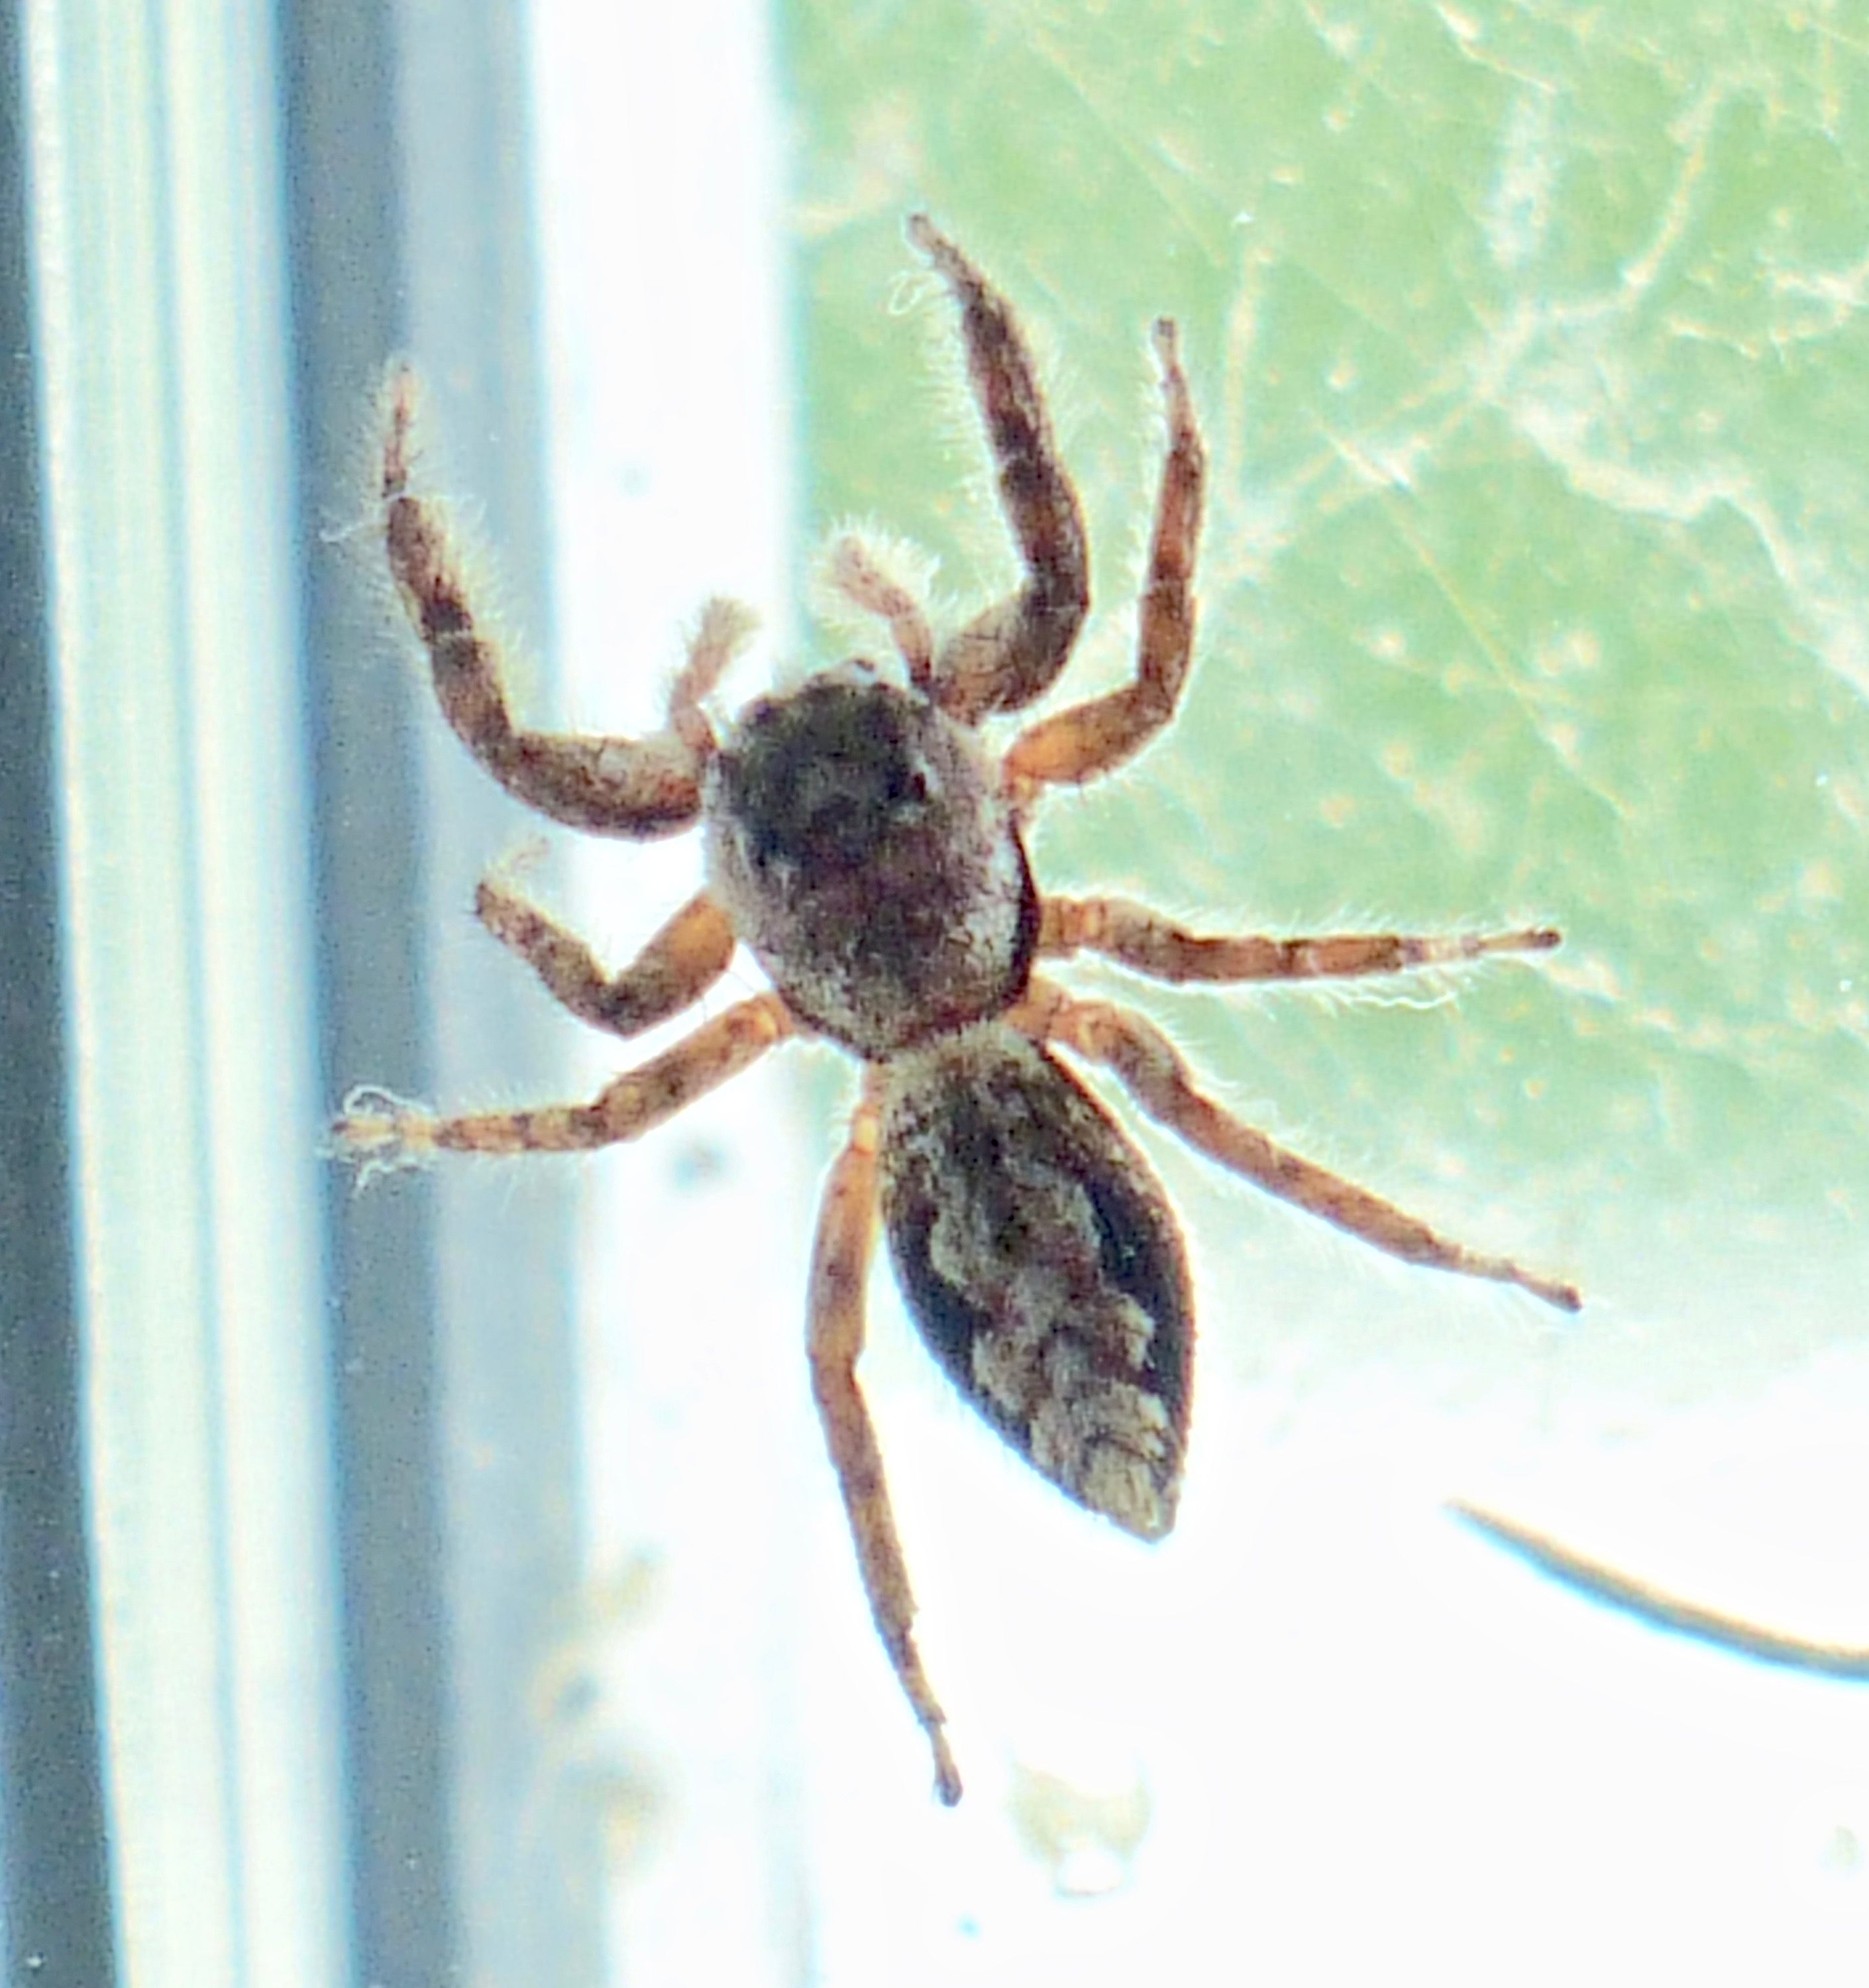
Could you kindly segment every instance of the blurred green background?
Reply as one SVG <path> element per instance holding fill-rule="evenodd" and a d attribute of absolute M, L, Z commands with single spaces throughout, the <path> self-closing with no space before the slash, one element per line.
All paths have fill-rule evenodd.
<path fill-rule="evenodd" d="M 1669 1396 L 1781 1371 L 1826 1341 L 1857 1338 L 1869 1189 L 1869 634 L 1861 604 L 1869 531 L 1869 8 L 1641 5 L 831 4 L 803 0 L 786 13 L 796 142 L 806 521 L 870 520 L 937 556 L 940 593 L 966 607 L 1012 577 L 943 305 L 902 242 L 901 217 L 925 204 L 1014 299 L 1039 350 L 1093 531 L 1095 617 L 1068 690 L 1101 688 L 1125 673 L 1161 431 L 1147 326 L 1174 314 L 1212 457 L 1197 667 L 1179 725 L 1126 775 L 1049 807 L 1035 840 L 1044 882 L 1129 891 L 1212 929 L 1561 925 L 1563 951 L 1421 989 L 1137 994 L 1235 1107 L 1474 1243 L 1579 1279 L 1590 1300 L 1567 1359 Z M 1205 1320 L 1247 1364 L 1283 1344 L 1350 1345 L 1387 1300 L 1336 1249 L 1293 1238 L 1293 1220 L 1153 1141 L 1210 1280 Z"/>

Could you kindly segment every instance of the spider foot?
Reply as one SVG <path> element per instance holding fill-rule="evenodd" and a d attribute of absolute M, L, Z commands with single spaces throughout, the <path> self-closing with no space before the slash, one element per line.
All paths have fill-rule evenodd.
<path fill-rule="evenodd" d="M 380 495 L 385 507 L 407 494 L 412 460 L 411 433 L 417 419 L 421 392 L 420 382 L 413 367 L 400 360 L 393 363 L 384 376 L 380 396 L 383 445 Z"/>
<path fill-rule="evenodd" d="M 934 1756 L 935 1793 L 944 1807 L 956 1807 L 962 1797 L 963 1786 L 956 1761 L 940 1724 L 926 1728 Z"/>
<path fill-rule="evenodd" d="M 438 1121 L 425 1107 L 378 1087 L 360 1084 L 346 1094 L 330 1131 L 326 1150 L 331 1156 L 357 1166 L 356 1190 L 360 1192 L 377 1176 L 429 1164 L 436 1149 L 434 1132 Z"/>
<path fill-rule="evenodd" d="M 1556 1310 L 1573 1314 L 1581 1311 L 1583 1300 L 1576 1286 L 1565 1280 L 1548 1278 L 1527 1271 L 1507 1259 L 1478 1259 L 1483 1266 L 1475 1273 L 1517 1286 Z"/>

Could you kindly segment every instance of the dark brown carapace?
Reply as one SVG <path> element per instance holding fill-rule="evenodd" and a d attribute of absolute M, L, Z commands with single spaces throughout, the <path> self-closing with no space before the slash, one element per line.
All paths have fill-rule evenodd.
<path fill-rule="evenodd" d="M 1154 327 L 1168 428 L 1131 682 L 1020 728 L 998 752 L 981 735 L 984 720 L 1026 709 L 1056 684 L 1089 610 L 1088 562 L 1079 502 L 1058 457 L 1029 356 L 1008 305 L 954 244 L 920 215 L 907 232 L 959 306 L 962 345 L 1024 576 L 1019 588 L 938 643 L 919 604 L 854 539 L 838 545 L 831 569 L 841 590 L 890 630 L 894 672 L 849 661 L 749 706 L 722 739 L 705 707 L 751 625 L 745 610 L 716 601 L 704 610 L 661 732 L 642 740 L 542 733 L 514 725 L 495 648 L 471 609 L 438 507 L 410 489 L 411 378 L 396 374 L 387 390 L 382 493 L 388 566 L 426 649 L 441 710 L 474 756 L 519 800 L 570 827 L 640 840 L 702 826 L 707 883 L 621 972 L 606 972 L 583 943 L 499 881 L 482 883 L 478 914 L 573 1013 L 626 1037 L 698 1001 L 743 944 L 772 981 L 581 1104 L 442 1117 L 370 1087 L 353 1091 L 333 1128 L 336 1148 L 366 1169 L 419 1162 L 440 1149 L 494 1154 L 590 1149 L 640 1136 L 794 1033 L 825 1036 L 860 1059 L 863 1090 L 820 1214 L 808 1300 L 814 1392 L 878 1631 L 933 1750 L 941 1799 L 958 1800 L 962 1784 L 912 1635 L 913 1601 L 873 1427 L 855 1375 L 878 1209 L 908 1309 L 949 1378 L 999 1433 L 1070 1497 L 1146 1540 L 1173 1526 L 1188 1424 L 1193 1325 L 1186 1256 L 1172 1212 L 1146 1162 L 1056 1051 L 1105 1067 L 1144 1113 L 1257 1185 L 1406 1261 L 1515 1284 L 1567 1310 L 1575 1291 L 1447 1240 L 1387 1202 L 1278 1147 L 1205 1097 L 1161 1031 L 1126 1009 L 1073 996 L 1033 969 L 1085 949 L 1165 982 L 1235 982 L 1391 973 L 1556 945 L 1547 928 L 1442 938 L 1375 934 L 1302 938 L 1198 936 L 1123 900 L 1041 896 L 1027 860 L 1023 824 L 1047 788 L 1081 784 L 1132 759 L 1172 717 L 1189 669 L 1205 461 L 1171 323 Z"/>

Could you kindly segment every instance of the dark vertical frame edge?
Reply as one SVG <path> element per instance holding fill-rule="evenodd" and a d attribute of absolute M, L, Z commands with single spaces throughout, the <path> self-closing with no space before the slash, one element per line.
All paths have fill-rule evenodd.
<path fill-rule="evenodd" d="M 83 1363 L 65 1012 L 56 745 L 27 198 L 29 171 L 22 8 L 0 5 L 0 431 L 8 441 L 0 453 L 0 1859 L 8 1980 L 42 1982 L 46 1988 L 109 1988 L 117 1973 L 82 1425 Z"/>
<path fill-rule="evenodd" d="M 388 665 L 376 606 L 332 527 L 352 522 L 368 496 L 357 482 L 373 390 L 387 358 L 406 342 L 396 13 L 360 0 L 288 0 L 280 10 L 296 517 L 312 812 L 319 1080 L 328 1104 L 363 1073 L 418 1094 L 428 1089 L 425 965 L 419 938 L 425 888 L 411 673 Z M 461 1939 L 451 1844 L 447 1638 L 431 1215 L 419 1183 L 386 1183 L 360 1198 L 335 1168 L 326 1180 L 323 1228 L 329 1324 L 350 1942 L 354 1980 L 448 1981 L 460 1973 Z"/>

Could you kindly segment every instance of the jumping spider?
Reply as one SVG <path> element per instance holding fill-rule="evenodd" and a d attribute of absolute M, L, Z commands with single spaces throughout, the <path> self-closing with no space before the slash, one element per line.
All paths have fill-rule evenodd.
<path fill-rule="evenodd" d="M 877 1211 L 909 1310 L 955 1385 L 1003 1438 L 1066 1494 L 1141 1539 L 1161 1539 L 1174 1525 L 1188 1421 L 1193 1329 L 1189 1273 L 1174 1216 L 1144 1159 L 1054 1050 L 1106 1067 L 1144 1112 L 1225 1167 L 1403 1260 L 1516 1285 L 1565 1311 L 1578 1307 L 1574 1289 L 1448 1240 L 1383 1199 L 1277 1146 L 1201 1094 L 1164 1034 L 1126 1009 L 1071 996 L 1033 969 L 1086 950 L 1162 982 L 1215 983 L 1390 973 L 1553 946 L 1559 935 L 1542 928 L 1482 936 L 1198 937 L 1132 902 L 1040 895 L 1025 850 L 1026 820 L 1048 787 L 1080 786 L 1133 758 L 1171 718 L 1190 668 L 1205 460 L 1171 321 L 1153 327 L 1168 425 L 1132 682 L 1026 725 L 997 754 L 980 735 L 984 720 L 1030 707 L 1060 676 L 1088 612 L 1087 555 L 1079 499 L 1059 458 L 1029 352 L 1006 301 L 925 215 L 906 230 L 958 304 L 968 369 L 1025 576 L 1021 587 L 937 645 L 920 605 L 852 541 L 838 547 L 832 570 L 843 593 L 887 625 L 903 668 L 900 681 L 853 659 L 750 704 L 721 739 L 704 706 L 751 625 L 745 610 L 718 600 L 705 608 L 659 732 L 643 739 L 546 734 L 517 727 L 437 509 L 409 488 L 412 382 L 397 374 L 387 394 L 381 492 L 388 566 L 426 649 L 443 715 L 473 756 L 516 799 L 573 828 L 641 840 L 703 828 L 707 883 L 619 973 L 499 881 L 480 884 L 477 915 L 574 1015 L 625 1038 L 689 1008 L 746 946 L 772 982 L 580 1104 L 440 1118 L 373 1088 L 353 1091 L 334 1127 L 336 1150 L 367 1168 L 421 1162 L 439 1149 L 494 1154 L 590 1149 L 642 1135 L 794 1034 L 825 1036 L 861 1060 L 861 1096 L 823 1195 L 809 1281 L 809 1354 L 814 1392 L 877 1628 L 933 1752 L 939 1796 L 956 1802 L 962 1783 L 911 1632 L 914 1605 L 874 1429 L 856 1376 Z"/>

